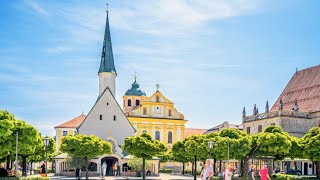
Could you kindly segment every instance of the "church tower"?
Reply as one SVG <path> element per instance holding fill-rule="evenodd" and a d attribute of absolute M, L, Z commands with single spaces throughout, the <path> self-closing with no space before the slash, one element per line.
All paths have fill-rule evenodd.
<path fill-rule="evenodd" d="M 108 9 L 107 11 L 106 22 L 105 29 L 103 45 L 101 57 L 101 61 L 99 70 L 98 74 L 99 76 L 99 97 L 101 96 L 107 87 L 108 87 L 114 97 L 115 95 L 115 88 L 116 84 L 115 79 L 117 75 L 115 68 L 113 55 L 111 39 L 109 24 L 108 13 Z"/>

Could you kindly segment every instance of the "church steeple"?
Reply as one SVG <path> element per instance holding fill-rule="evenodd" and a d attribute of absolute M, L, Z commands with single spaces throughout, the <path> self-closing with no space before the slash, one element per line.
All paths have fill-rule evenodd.
<path fill-rule="evenodd" d="M 110 31 L 108 14 L 109 12 L 107 8 L 107 12 L 105 29 L 104 38 L 102 52 L 101 57 L 101 61 L 99 71 L 99 73 L 104 72 L 108 72 L 115 73 L 116 75 L 116 70 L 115 70 L 113 54 L 112 47 Z"/>
<path fill-rule="evenodd" d="M 117 74 L 115 69 L 114 62 L 112 47 L 110 30 L 108 13 L 109 13 L 108 9 L 107 9 L 105 30 L 103 44 L 100 67 L 98 72 L 99 78 L 99 96 L 101 96 L 104 91 L 108 88 L 113 95 L 114 97 L 115 95 L 116 87 L 116 83 L 115 81 Z"/>

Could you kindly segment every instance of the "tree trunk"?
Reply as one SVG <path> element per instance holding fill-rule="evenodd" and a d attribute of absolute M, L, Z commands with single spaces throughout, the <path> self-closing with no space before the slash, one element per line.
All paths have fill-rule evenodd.
<path fill-rule="evenodd" d="M 222 172 L 222 160 L 220 160 L 219 165 L 219 171 Z"/>
<path fill-rule="evenodd" d="M 192 165 L 191 171 L 193 171 L 190 173 L 194 174 L 194 162 L 191 163 Z"/>
<path fill-rule="evenodd" d="M 213 166 L 213 172 L 214 170 L 213 175 L 216 173 L 216 159 L 214 159 Z"/>
<path fill-rule="evenodd" d="M 31 160 L 30 162 L 30 175 L 32 175 L 32 166 L 33 162 Z"/>
<path fill-rule="evenodd" d="M 22 156 L 22 174 L 23 176 L 27 176 L 26 167 L 27 156 Z"/>
<path fill-rule="evenodd" d="M 316 161 L 315 164 L 316 162 L 316 177 L 319 178 L 320 178 L 320 161 Z"/>
<path fill-rule="evenodd" d="M 88 165 L 89 167 L 88 158 L 87 157 L 83 158 L 85 159 L 86 171 L 86 180 L 90 179 L 88 177 Z"/>
<path fill-rule="evenodd" d="M 183 163 L 182 172 L 183 176 L 185 174 L 184 170 L 185 172 L 185 163 L 183 161 L 182 165 Z"/>
<path fill-rule="evenodd" d="M 243 166 L 241 166 L 242 175 L 243 177 L 247 177 L 247 173 L 249 170 L 249 157 L 245 157 L 244 159 L 243 157 Z"/>
<path fill-rule="evenodd" d="M 143 179 L 145 179 L 145 159 L 143 158 L 141 159 L 143 160 L 142 167 Z"/>
<path fill-rule="evenodd" d="M 7 160 L 6 165 L 6 166 L 7 171 L 9 168 L 10 162 L 10 158 L 9 154 L 6 158 L 6 162 Z"/>
<path fill-rule="evenodd" d="M 194 164 L 195 167 L 194 170 L 194 180 L 196 180 L 197 172 L 197 157 L 195 154 L 194 159 L 195 166 Z"/>

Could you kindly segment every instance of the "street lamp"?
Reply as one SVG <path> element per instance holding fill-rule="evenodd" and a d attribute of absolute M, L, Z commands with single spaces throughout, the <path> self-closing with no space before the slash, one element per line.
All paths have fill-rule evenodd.
<path fill-rule="evenodd" d="M 208 143 L 208 147 L 210 151 L 210 159 L 211 157 L 211 150 L 212 150 L 214 146 L 214 142 L 210 140 Z"/>
<path fill-rule="evenodd" d="M 47 160 L 47 147 L 48 149 L 50 139 L 47 137 L 46 137 L 42 140 L 44 140 L 45 149 L 46 157 L 46 161 L 45 159 L 46 164 L 45 164 L 46 178 L 47 176 L 47 163 L 48 165 Z"/>

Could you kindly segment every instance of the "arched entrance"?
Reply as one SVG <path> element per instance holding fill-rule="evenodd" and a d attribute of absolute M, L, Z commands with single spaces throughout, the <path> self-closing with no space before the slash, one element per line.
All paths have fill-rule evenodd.
<path fill-rule="evenodd" d="M 112 167 L 118 160 L 118 158 L 112 157 L 104 157 L 106 158 L 102 158 L 101 161 L 101 165 L 105 162 L 107 164 L 106 175 L 107 176 L 113 176 L 113 172 Z M 102 172 L 102 169 L 101 170 Z"/>

